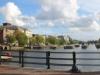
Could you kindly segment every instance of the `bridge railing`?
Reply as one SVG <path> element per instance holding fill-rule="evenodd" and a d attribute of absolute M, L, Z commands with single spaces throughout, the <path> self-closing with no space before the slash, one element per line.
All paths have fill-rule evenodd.
<path fill-rule="evenodd" d="M 85 64 L 80 64 L 76 61 L 79 60 L 85 60 L 83 61 L 90 60 L 100 60 L 100 58 L 86 58 L 76 57 L 76 55 L 83 54 L 100 54 L 100 52 L 57 52 L 43 51 L 27 51 L 23 50 L 17 51 L 11 50 L 7 51 L 9 50 L 0 50 L 0 63 L 3 64 L 1 63 L 6 62 L 17 63 L 21 65 L 21 67 L 24 67 L 26 63 L 27 64 L 33 64 L 42 65 L 46 65 L 48 70 L 49 69 L 50 69 L 52 65 L 55 66 L 69 66 L 73 68 L 69 71 L 72 72 L 80 72 L 80 71 L 77 66 L 100 66 L 100 64 L 87 64 L 89 63 Z M 14 60 L 6 61 L 2 59 L 2 56 L 4 56 L 3 53 L 5 52 L 15 52 L 19 54 L 15 55 L 12 55 L 13 58 L 18 58 L 18 60 Z M 52 54 L 71 54 L 72 57 L 68 58 L 70 57 L 63 58 L 57 57 L 58 58 L 54 57 L 49 56 Z M 44 53 L 45 55 L 44 57 L 40 56 L 42 57 L 32 56 L 30 55 L 26 56 L 25 53 L 25 52 L 38 53 Z M 52 60 L 57 60 L 64 61 L 62 60 L 71 61 L 74 63 L 70 64 L 65 63 L 63 64 L 61 63 L 57 64 L 59 63 L 55 63 L 49 62 Z M 43 59 L 47 62 L 37 62 L 33 61 L 35 62 L 31 61 L 25 61 L 26 58 L 28 59 L 32 58 L 30 59 Z"/>

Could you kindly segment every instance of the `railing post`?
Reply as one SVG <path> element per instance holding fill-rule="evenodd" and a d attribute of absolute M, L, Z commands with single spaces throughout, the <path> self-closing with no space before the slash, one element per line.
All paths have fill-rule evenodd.
<path fill-rule="evenodd" d="M 0 48 L 0 65 L 2 61 L 1 59 L 2 51 Z"/>
<path fill-rule="evenodd" d="M 24 67 L 24 51 L 22 49 L 21 54 L 21 67 Z"/>
<path fill-rule="evenodd" d="M 22 61 L 21 56 L 21 51 L 19 51 L 19 64 L 21 64 L 21 59 Z"/>
<path fill-rule="evenodd" d="M 46 61 L 47 69 L 50 69 L 50 51 L 47 51 L 46 54 Z"/>
<path fill-rule="evenodd" d="M 4 47 L 0 46 L 0 65 L 2 62 L 1 58 L 2 54 L 3 48 Z"/>
<path fill-rule="evenodd" d="M 73 62 L 72 69 L 70 71 L 75 73 L 80 72 L 80 71 L 76 65 L 76 54 L 77 53 L 73 52 Z"/>

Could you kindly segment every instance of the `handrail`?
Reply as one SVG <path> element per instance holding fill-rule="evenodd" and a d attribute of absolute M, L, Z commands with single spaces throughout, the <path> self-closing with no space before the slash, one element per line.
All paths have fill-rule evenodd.
<path fill-rule="evenodd" d="M 76 60 L 100 60 L 100 58 L 76 58 Z"/>
<path fill-rule="evenodd" d="M 19 51 L 13 51 L 13 52 L 17 52 L 20 54 L 18 55 L 12 55 L 13 58 L 19 58 L 19 60 L 17 61 L 11 60 L 13 61 L 3 61 L 6 62 L 10 62 L 17 63 L 21 64 L 21 67 L 24 67 L 25 64 L 33 64 L 42 65 L 46 65 L 48 70 L 49 68 L 50 70 L 51 65 L 56 66 L 72 66 L 72 69 L 69 71 L 74 72 L 80 72 L 80 70 L 76 67 L 79 66 L 100 66 L 100 64 L 85 64 L 77 63 L 77 59 L 78 61 L 81 60 L 85 61 L 88 60 L 92 60 L 90 61 L 95 60 L 100 60 L 100 58 L 92 58 L 86 57 L 88 58 L 83 57 L 85 58 L 80 57 L 76 57 L 76 55 L 85 54 L 100 54 L 100 52 L 61 52 L 47 51 L 29 51 L 21 50 Z M 31 52 L 42 53 L 46 53 L 46 56 L 43 57 L 31 56 L 28 55 L 27 57 L 25 54 L 25 52 Z M 64 60 L 73 61 L 73 63 L 72 64 L 68 64 L 64 63 L 65 64 L 57 63 L 53 63 L 49 61 L 52 60 Z M 53 57 L 49 56 L 52 54 L 70 54 L 73 56 L 71 57 L 62 58 L 60 57 Z M 29 58 L 32 59 L 44 59 L 47 61 L 45 62 L 37 62 L 27 61 L 27 62 L 24 60 Z M 2 53 L 4 51 L 9 51 L 11 50 L 0 50 L 0 53 Z M 2 63 L 1 59 L 1 55 L 3 54 L 0 54 L 0 63 L 1 61 Z M 12 52 L 12 50 L 10 51 Z"/>
<path fill-rule="evenodd" d="M 100 67 L 100 64 L 76 64 L 79 66 L 93 66 Z"/>

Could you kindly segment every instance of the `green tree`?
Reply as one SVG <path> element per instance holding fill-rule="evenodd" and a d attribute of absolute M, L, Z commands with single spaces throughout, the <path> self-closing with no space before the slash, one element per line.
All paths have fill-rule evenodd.
<path fill-rule="evenodd" d="M 19 45 L 22 46 L 26 45 L 28 43 L 28 39 L 25 33 L 21 32 L 17 30 L 15 32 L 15 36 L 17 40 Z"/>
<path fill-rule="evenodd" d="M 62 45 L 66 44 L 66 41 L 63 39 L 58 39 L 57 42 L 58 40 L 58 45 Z"/>
<path fill-rule="evenodd" d="M 7 39 L 8 43 L 12 43 L 11 44 L 15 42 L 16 40 L 15 36 L 11 35 L 7 35 Z"/>
<path fill-rule="evenodd" d="M 56 37 L 51 36 L 46 38 L 46 43 L 50 44 L 55 45 L 57 44 L 57 40 Z"/>
<path fill-rule="evenodd" d="M 28 40 L 30 41 L 30 45 L 35 45 L 36 41 L 36 38 L 34 37 L 32 37 Z"/>
<path fill-rule="evenodd" d="M 45 40 L 43 36 L 39 35 L 35 37 L 36 39 L 37 44 L 44 44 L 45 42 Z"/>
<path fill-rule="evenodd" d="M 3 30 L 4 27 L 2 26 L 0 26 L 0 30 Z"/>

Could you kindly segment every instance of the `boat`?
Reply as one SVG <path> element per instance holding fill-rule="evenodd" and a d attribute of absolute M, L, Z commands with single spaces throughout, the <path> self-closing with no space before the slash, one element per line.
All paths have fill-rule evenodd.
<path fill-rule="evenodd" d="M 48 48 L 52 49 L 56 49 L 56 46 L 51 46 Z"/>
<path fill-rule="evenodd" d="M 100 48 L 100 44 L 95 44 L 95 46 L 98 50 Z"/>
<path fill-rule="evenodd" d="M 49 48 L 52 49 L 56 49 L 58 47 L 55 45 L 50 45 Z"/>
<path fill-rule="evenodd" d="M 87 45 L 82 45 L 81 48 L 83 49 L 87 49 Z"/>
<path fill-rule="evenodd" d="M 64 46 L 64 49 L 71 49 L 75 48 L 71 45 L 68 45 Z"/>
<path fill-rule="evenodd" d="M 33 49 L 42 49 L 42 47 L 40 46 L 33 46 Z"/>
<path fill-rule="evenodd" d="M 31 49 L 33 47 L 23 47 L 26 49 Z"/>
<path fill-rule="evenodd" d="M 76 47 L 80 47 L 80 45 L 78 44 L 73 45 Z"/>

